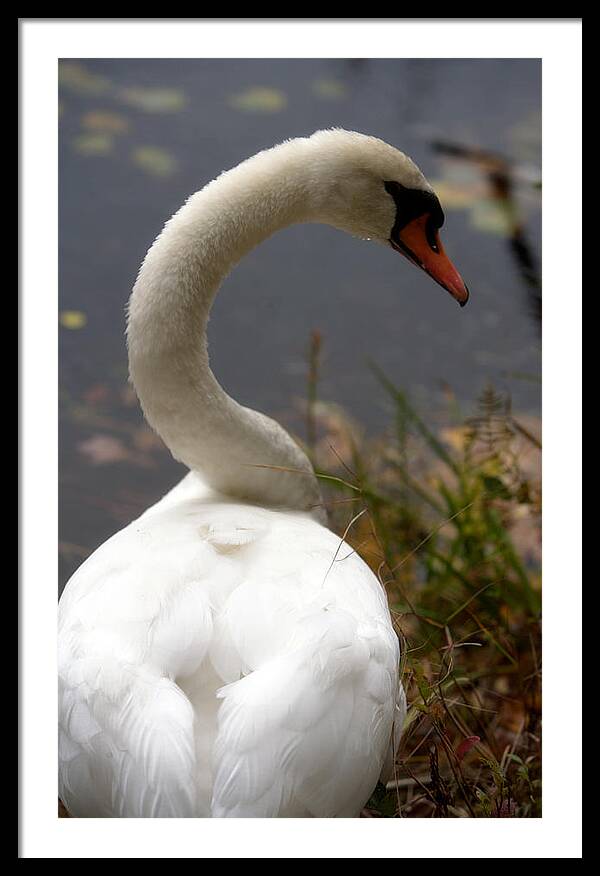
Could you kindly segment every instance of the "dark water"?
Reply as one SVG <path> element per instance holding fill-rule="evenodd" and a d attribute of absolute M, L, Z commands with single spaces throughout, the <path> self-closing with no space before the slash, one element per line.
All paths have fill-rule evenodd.
<path fill-rule="evenodd" d="M 534 60 L 114 60 L 63 61 L 60 91 L 60 178 L 61 584 L 91 550 L 175 483 L 182 470 L 147 432 L 126 384 L 124 308 L 141 259 L 162 225 L 187 196 L 222 171 L 266 146 L 323 127 L 340 126 L 380 136 L 410 154 L 435 186 L 446 212 L 444 245 L 471 289 L 471 302 L 462 310 L 438 287 L 395 254 L 321 226 L 291 228 L 268 241 L 244 261 L 226 283 L 214 308 L 209 332 L 213 368 L 228 391 L 243 403 L 285 418 L 306 387 L 305 353 L 310 331 L 318 327 L 325 341 L 319 395 L 338 403 L 374 433 L 389 424 L 388 404 L 367 363 L 373 359 L 392 380 L 406 388 L 426 411 L 439 407 L 442 382 L 450 385 L 467 412 L 488 380 L 511 393 L 515 410 L 539 414 L 540 337 L 536 295 L 540 239 L 540 63 Z M 489 161 L 473 148 L 509 158 L 510 192 L 491 184 Z"/>

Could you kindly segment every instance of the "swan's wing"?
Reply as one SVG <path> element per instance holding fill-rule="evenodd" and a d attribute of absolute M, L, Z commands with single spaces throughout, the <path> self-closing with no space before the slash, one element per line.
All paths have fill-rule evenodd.
<path fill-rule="evenodd" d="M 198 514 L 198 484 L 190 475 L 159 503 L 99 548 L 69 581 L 59 605 L 59 760 L 60 794 L 68 810 L 76 816 L 157 817 L 208 815 L 208 794 L 199 794 L 195 735 L 198 723 L 191 701 L 182 689 L 187 679 L 204 678 L 205 657 L 213 635 L 213 616 L 242 578 L 236 555 L 261 537 L 264 528 L 254 513 L 211 507 L 208 514 Z"/>
<path fill-rule="evenodd" d="M 219 730 L 214 751 L 215 767 L 212 812 L 217 817 L 312 817 L 356 816 L 376 784 L 388 746 L 393 717 L 397 667 L 394 663 L 395 648 L 385 627 L 360 625 L 347 611 L 326 608 L 305 616 L 302 622 L 304 640 L 287 654 L 268 661 L 246 677 L 223 688 L 218 695 L 223 699 L 218 718 Z"/>
<path fill-rule="evenodd" d="M 188 817 L 197 814 L 194 715 L 191 703 L 174 679 L 192 674 L 203 661 L 212 635 L 212 613 L 208 594 L 201 581 L 189 579 L 206 558 L 198 554 L 198 538 L 171 542 L 172 552 L 166 552 L 153 542 L 152 533 L 136 525 L 122 532 L 96 552 L 69 583 L 59 606 L 59 649 L 60 795 L 68 810 L 76 816 L 153 817 Z"/>
<path fill-rule="evenodd" d="M 69 812 L 81 817 L 190 817 L 195 814 L 196 792 L 194 783 L 195 761 L 192 706 L 179 687 L 167 678 L 149 677 L 120 665 L 106 662 L 92 685 L 86 682 L 74 687 L 62 684 L 59 732 L 59 794 Z"/>

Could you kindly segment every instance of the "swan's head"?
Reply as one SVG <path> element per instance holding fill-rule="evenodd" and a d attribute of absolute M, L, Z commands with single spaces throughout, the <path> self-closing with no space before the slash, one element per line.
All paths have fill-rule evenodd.
<path fill-rule="evenodd" d="M 310 186 L 318 201 L 318 211 L 324 221 L 355 236 L 376 240 L 394 248 L 427 273 L 463 306 L 469 298 L 468 289 L 443 249 L 439 232 L 444 220 L 444 213 L 435 193 L 419 169 L 408 156 L 381 140 L 370 136 L 338 129 L 317 131 L 308 141 L 316 150 L 311 166 Z"/>

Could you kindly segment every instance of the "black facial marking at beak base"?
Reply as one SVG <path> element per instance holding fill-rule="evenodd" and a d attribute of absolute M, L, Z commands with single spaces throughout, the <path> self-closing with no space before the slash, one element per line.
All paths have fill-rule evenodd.
<path fill-rule="evenodd" d="M 399 240 L 399 232 L 413 220 L 425 214 L 429 215 L 431 223 L 432 230 L 437 230 L 443 226 L 445 217 L 437 196 L 432 192 L 420 189 L 410 189 L 395 181 L 384 181 L 385 190 L 392 196 L 396 206 L 396 213 L 395 222 L 391 232 L 391 238 L 395 241 Z"/>

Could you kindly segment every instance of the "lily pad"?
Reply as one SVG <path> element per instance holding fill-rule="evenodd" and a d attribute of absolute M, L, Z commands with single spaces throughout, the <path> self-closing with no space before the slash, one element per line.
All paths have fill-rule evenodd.
<path fill-rule="evenodd" d="M 112 151 L 113 145 L 113 139 L 111 134 L 99 131 L 97 132 L 83 133 L 73 140 L 73 146 L 79 153 L 90 156 L 103 156 L 108 154 Z"/>
<path fill-rule="evenodd" d="M 512 217 L 509 210 L 503 208 L 500 202 L 492 200 L 483 200 L 476 203 L 473 208 L 470 215 L 470 219 L 472 226 L 483 232 L 489 233 L 504 237 L 510 237 L 514 230 L 514 225 Z"/>
<path fill-rule="evenodd" d="M 165 113 L 182 111 L 187 102 L 186 96 L 180 89 L 160 88 L 129 87 L 119 92 L 117 96 L 124 103 L 150 113 Z"/>
<path fill-rule="evenodd" d="M 82 127 L 88 131 L 112 134 L 116 134 L 125 133 L 129 128 L 129 123 L 127 119 L 119 114 L 108 111 L 92 111 L 87 113 L 82 117 L 81 122 Z"/>
<path fill-rule="evenodd" d="M 65 328 L 72 330 L 77 330 L 83 328 L 87 322 L 87 317 L 83 312 L 75 310 L 65 310 L 60 313 L 59 318 L 60 324 Z"/>
<path fill-rule="evenodd" d="M 92 465 L 101 465 L 128 460 L 131 454 L 121 440 L 110 435 L 104 434 L 96 434 L 78 444 L 78 449 L 88 460 Z"/>
<path fill-rule="evenodd" d="M 252 112 L 272 113 L 281 111 L 285 109 L 287 105 L 287 97 L 284 92 L 277 89 L 267 87 L 255 86 L 230 97 L 229 104 L 235 109 L 243 111 Z"/>
<path fill-rule="evenodd" d="M 340 99 L 345 97 L 347 93 L 347 89 L 343 82 L 333 79 L 317 79 L 313 82 L 312 87 L 313 92 L 320 98 L 325 99 Z"/>
<path fill-rule="evenodd" d="M 477 190 L 472 186 L 463 185 L 447 180 L 432 180 L 431 185 L 439 199 L 444 209 L 453 210 L 467 209 L 473 206 L 476 202 L 478 198 Z"/>
<path fill-rule="evenodd" d="M 171 154 L 163 149 L 156 147 L 148 146 L 144 146 L 134 149 L 131 156 L 133 161 L 145 172 L 152 176 L 159 177 L 166 177 L 171 175 L 177 171 L 177 162 Z"/>
<path fill-rule="evenodd" d="M 92 73 L 83 65 L 79 63 L 63 61 L 59 63 L 58 77 L 60 86 L 77 93 L 88 95 L 99 95 L 107 93 L 111 87 L 110 80 Z"/>

